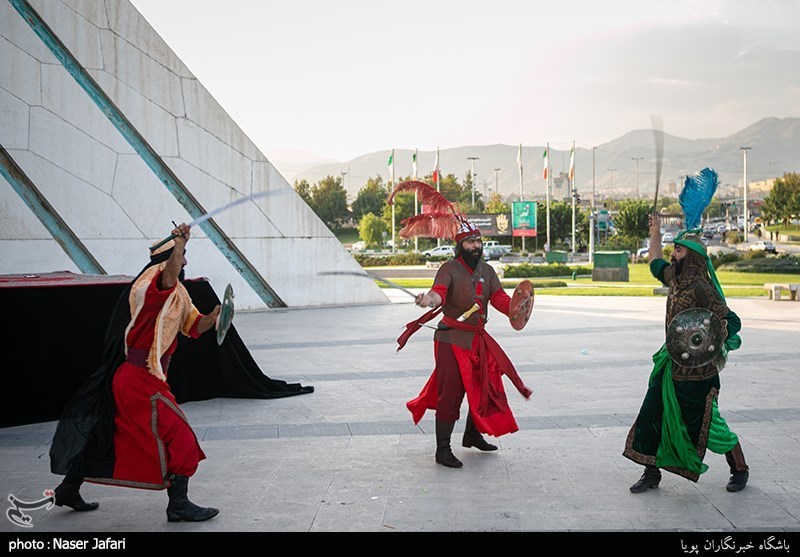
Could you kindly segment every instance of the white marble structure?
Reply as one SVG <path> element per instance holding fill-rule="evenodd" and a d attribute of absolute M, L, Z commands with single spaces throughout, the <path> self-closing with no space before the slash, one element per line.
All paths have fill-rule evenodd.
<path fill-rule="evenodd" d="M 318 275 L 323 271 L 361 272 L 359 265 L 128 0 L 22 0 L 38 14 L 104 94 L 204 210 L 212 210 L 231 201 L 265 190 L 277 193 L 245 203 L 214 217 L 220 229 L 286 307 L 386 303 L 388 299 L 372 281 L 345 275 Z M 169 233 L 172 221 L 190 222 L 194 219 L 102 109 L 102 102 L 88 93 L 20 13 L 14 0 L 0 0 L 0 144 L 107 274 L 136 274 L 147 260 L 149 246 Z M 0 175 L 0 274 L 33 273 L 82 270 L 43 224 L 41 216 Z M 220 296 L 227 283 L 233 284 L 238 309 L 261 309 L 271 305 L 216 241 L 196 226 L 188 250 L 187 276 L 206 276 Z"/>

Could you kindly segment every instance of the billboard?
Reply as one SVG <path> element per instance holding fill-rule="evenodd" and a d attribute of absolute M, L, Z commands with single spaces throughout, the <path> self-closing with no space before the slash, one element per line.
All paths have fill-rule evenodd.
<path fill-rule="evenodd" d="M 537 203 L 533 201 L 512 202 L 512 228 L 514 237 L 533 237 L 537 236 Z"/>
<path fill-rule="evenodd" d="M 466 215 L 467 220 L 479 228 L 483 236 L 512 236 L 511 223 L 511 215 L 508 213 L 500 213 L 498 214 L 480 214 Z"/>

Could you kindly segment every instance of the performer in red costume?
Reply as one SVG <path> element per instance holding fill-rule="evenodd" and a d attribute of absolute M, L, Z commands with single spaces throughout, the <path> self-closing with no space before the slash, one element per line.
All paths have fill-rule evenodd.
<path fill-rule="evenodd" d="M 218 509 L 198 507 L 188 499 L 188 480 L 196 471 L 199 463 L 205 456 L 184 414 L 170 391 L 166 378 L 170 359 L 177 346 L 178 333 L 194 338 L 214 327 L 220 311 L 219 305 L 207 315 L 199 314 L 181 281 L 186 263 L 185 247 L 190 235 L 189 225 L 181 224 L 173 230 L 174 239 L 162 246 L 151 255 L 151 262 L 132 283 L 127 297 L 129 322 L 124 332 L 124 361 L 116 367 L 110 382 L 113 404 L 106 400 L 87 411 L 86 392 L 80 393 L 68 408 L 59 424 L 51 451 L 51 467 L 55 473 L 64 473 L 66 477 L 55 491 L 57 506 L 65 505 L 79 511 L 95 510 L 99 504 L 84 502 L 78 491 L 83 480 L 98 483 L 156 490 L 168 489 L 167 517 L 169 521 L 201 521 L 211 519 L 219 513 Z M 90 433 L 76 441 L 76 423 L 91 423 Z M 109 377 L 94 381 L 98 371 L 88 383 L 108 386 Z M 96 406 L 106 406 L 106 411 L 96 411 Z M 89 420 L 87 414 L 98 416 Z M 102 401 L 104 394 L 96 394 Z M 113 433 L 109 423 L 113 419 Z"/>
<path fill-rule="evenodd" d="M 407 220 L 400 236 L 428 235 L 456 239 L 455 258 L 444 263 L 437 272 L 432 290 L 416 297 L 416 305 L 434 308 L 417 320 L 409 323 L 398 341 L 401 349 L 410 335 L 441 312 L 442 318 L 434 335 L 435 369 L 418 397 L 406 403 L 415 423 L 419 422 L 427 409 L 435 410 L 436 424 L 436 462 L 448 467 L 458 468 L 464 465 L 452 452 L 450 440 L 465 394 L 469 408 L 461 446 L 486 451 L 495 451 L 498 447 L 487 442 L 481 432 L 497 437 L 519 429 L 508 403 L 501 375 L 506 375 L 527 400 L 533 391 L 524 384 L 504 351 L 485 329 L 489 305 L 508 316 L 511 299 L 505 292 L 493 268 L 483 260 L 481 232 L 456 211 L 454 207 L 423 182 L 400 183 L 395 190 L 414 189 L 429 202 L 440 203 L 439 208 Z"/>

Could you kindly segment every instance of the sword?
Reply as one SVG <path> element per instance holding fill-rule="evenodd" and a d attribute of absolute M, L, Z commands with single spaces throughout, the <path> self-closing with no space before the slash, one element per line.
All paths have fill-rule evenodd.
<path fill-rule="evenodd" d="M 418 295 L 405 288 L 389 280 L 374 274 L 367 271 L 361 273 L 354 271 L 325 271 L 317 273 L 320 275 L 347 275 L 376 280 L 383 283 L 392 288 L 398 289 L 414 298 Z"/>
<path fill-rule="evenodd" d="M 267 190 L 269 191 L 258 192 L 246 197 L 240 198 L 200 216 L 188 224 L 189 228 L 196 226 L 218 214 L 237 205 L 262 197 L 271 195 L 288 193 L 288 190 Z M 178 235 L 172 234 L 150 248 L 150 252 L 154 251 L 176 237 Z"/>

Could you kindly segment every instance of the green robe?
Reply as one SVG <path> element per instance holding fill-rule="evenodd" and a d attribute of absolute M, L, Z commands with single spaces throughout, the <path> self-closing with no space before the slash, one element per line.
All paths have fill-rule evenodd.
<path fill-rule="evenodd" d="M 709 468 L 703 461 L 707 449 L 722 455 L 734 448 L 738 442 L 737 436 L 731 431 L 719 412 L 717 402 L 720 386 L 718 373 L 712 373 L 707 378 L 686 380 L 687 374 L 677 373 L 678 381 L 674 377 L 673 363 L 666 350 L 666 345 L 662 346 L 653 356 L 654 367 L 649 379 L 648 389 L 636 420 L 628 434 L 623 455 L 640 464 L 656 466 L 695 481 Z M 671 295 L 677 286 L 674 271 L 665 260 L 661 259 L 651 262 L 651 270 L 654 276 L 669 286 Z M 725 306 L 728 337 L 724 353 L 739 346 L 740 342 L 738 334 L 741 324 L 737 316 Z M 714 304 L 725 303 L 723 298 L 713 300 Z M 674 304 L 674 300 L 669 300 L 668 305 Z M 668 320 L 675 315 L 668 315 Z"/>

